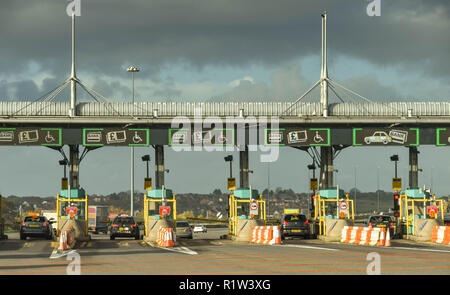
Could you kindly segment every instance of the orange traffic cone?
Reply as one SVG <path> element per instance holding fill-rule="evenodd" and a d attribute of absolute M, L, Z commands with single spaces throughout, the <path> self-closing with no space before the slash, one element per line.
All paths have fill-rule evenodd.
<path fill-rule="evenodd" d="M 391 230 L 387 229 L 386 240 L 385 245 L 386 247 L 390 247 L 391 246 L 390 239 L 390 231 Z"/>
<path fill-rule="evenodd" d="M 385 244 L 385 234 L 384 236 L 385 229 L 381 229 L 380 234 L 380 238 L 377 244 L 377 246 L 384 246 Z"/>

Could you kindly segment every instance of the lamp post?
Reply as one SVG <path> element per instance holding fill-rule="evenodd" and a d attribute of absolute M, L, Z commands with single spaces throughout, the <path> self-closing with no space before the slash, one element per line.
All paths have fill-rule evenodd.
<path fill-rule="evenodd" d="M 131 195 L 130 216 L 134 215 L 133 209 L 134 191 L 134 147 L 131 147 L 130 155 L 131 159 L 131 182 L 130 193 Z M 134 105 L 134 73 L 141 71 L 136 67 L 134 66 L 130 66 L 126 71 L 131 72 L 132 76 L 132 102 Z"/>

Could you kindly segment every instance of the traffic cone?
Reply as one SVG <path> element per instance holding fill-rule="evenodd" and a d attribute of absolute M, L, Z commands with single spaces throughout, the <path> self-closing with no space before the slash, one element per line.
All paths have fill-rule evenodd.
<path fill-rule="evenodd" d="M 387 229 L 386 240 L 385 245 L 386 247 L 390 247 L 391 246 L 390 239 L 390 231 L 391 230 Z"/>
<path fill-rule="evenodd" d="M 380 238 L 377 244 L 377 246 L 384 246 L 385 244 L 385 236 L 384 234 L 385 230 L 383 229 L 381 229 L 380 234 Z"/>

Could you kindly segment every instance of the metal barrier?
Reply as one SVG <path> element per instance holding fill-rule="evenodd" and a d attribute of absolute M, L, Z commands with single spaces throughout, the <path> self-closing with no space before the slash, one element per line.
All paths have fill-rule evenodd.
<path fill-rule="evenodd" d="M 442 223 L 444 222 L 443 205 L 443 201 L 435 198 L 437 197 L 433 194 L 429 199 L 425 198 L 414 198 L 408 197 L 406 193 L 400 195 L 399 208 L 400 209 L 399 216 L 399 221 L 405 219 L 407 236 L 411 235 L 416 236 L 416 229 L 415 223 L 416 219 L 438 219 L 439 212 L 431 214 L 427 214 L 427 205 L 432 205 L 436 207 L 440 213 Z M 419 212 L 416 213 L 415 207 L 423 204 L 423 215 L 417 215 Z M 422 216 L 424 218 L 418 218 Z"/>
<path fill-rule="evenodd" d="M 84 198 L 80 198 L 78 194 L 76 198 L 66 197 L 62 197 L 59 193 L 57 196 L 57 237 L 60 233 L 61 224 L 63 220 L 75 220 L 84 221 L 84 233 L 87 237 L 88 233 L 88 195 L 85 193 Z"/>
<path fill-rule="evenodd" d="M 171 194 L 173 198 L 152 198 L 145 194 L 144 195 L 144 216 L 145 232 L 145 236 L 149 236 L 149 231 L 148 224 L 149 220 L 158 219 L 163 219 L 167 217 L 172 218 L 174 222 L 175 233 L 176 231 L 176 221 L 177 217 L 176 204 L 176 198 L 175 194 Z M 171 214 L 167 215 L 162 214 L 155 214 L 158 206 L 155 205 L 159 203 L 163 204 L 163 202 L 168 202 L 166 203 L 172 204 Z M 152 205 L 149 205 L 153 203 L 155 206 L 151 209 Z M 150 211 L 154 211 L 153 214 L 150 214 Z M 163 190 L 164 192 L 168 190 Z M 171 192 L 170 190 L 167 191 Z"/>
<path fill-rule="evenodd" d="M 239 220 L 244 216 L 248 219 L 255 219 L 256 216 L 247 216 L 243 215 L 239 216 L 238 213 L 238 203 L 246 203 L 250 205 L 251 202 L 258 202 L 258 210 L 260 214 L 258 214 L 258 220 L 262 220 L 266 225 L 266 202 L 262 199 L 262 195 L 259 195 L 259 200 L 245 199 L 238 199 L 234 197 L 234 194 L 231 194 L 229 198 L 230 217 L 229 222 L 229 234 L 234 236 L 238 233 L 237 227 Z"/>
<path fill-rule="evenodd" d="M 326 209 L 328 208 L 327 203 L 336 203 L 337 207 L 338 207 L 339 202 L 346 201 L 351 207 L 351 212 L 348 208 L 349 214 L 339 216 L 336 212 L 336 218 L 343 219 L 352 220 L 352 224 L 354 224 L 354 205 L 353 200 L 349 199 L 349 195 L 345 193 L 345 199 L 337 197 L 335 198 L 321 198 L 320 191 L 314 200 L 315 204 L 314 205 L 315 214 L 314 215 L 314 219 L 319 221 L 319 235 L 326 235 L 326 224 L 327 214 Z"/>

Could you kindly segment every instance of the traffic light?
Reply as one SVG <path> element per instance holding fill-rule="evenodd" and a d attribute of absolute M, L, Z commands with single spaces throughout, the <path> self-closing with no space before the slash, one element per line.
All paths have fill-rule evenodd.
<path fill-rule="evenodd" d="M 315 207 L 315 197 L 317 196 L 313 195 L 311 197 L 311 215 L 313 218 L 314 216 L 312 216 L 313 215 L 314 215 Z"/>
<path fill-rule="evenodd" d="M 400 197 L 398 193 L 394 194 L 394 215 L 395 217 L 399 217 L 399 213 L 400 207 L 399 208 Z"/>

